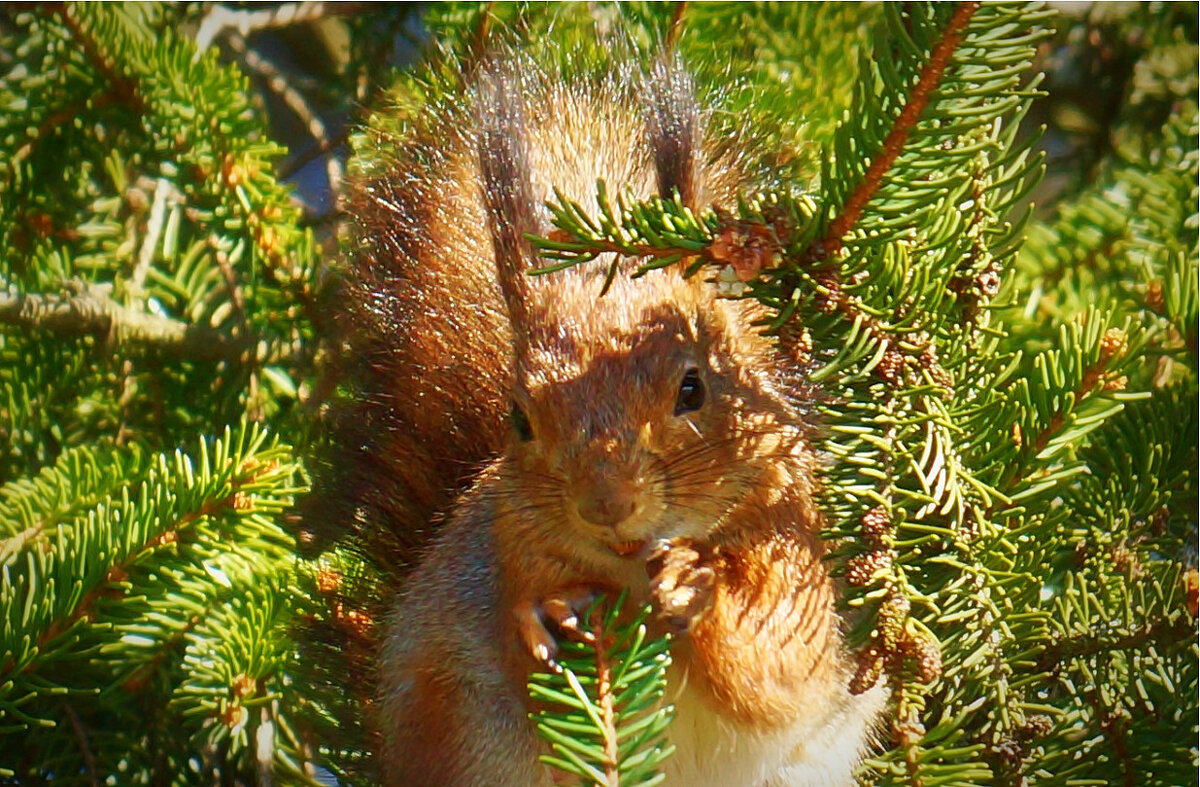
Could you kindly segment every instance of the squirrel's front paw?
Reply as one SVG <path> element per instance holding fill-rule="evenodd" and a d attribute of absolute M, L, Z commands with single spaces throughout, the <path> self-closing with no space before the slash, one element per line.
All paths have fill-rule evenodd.
<path fill-rule="evenodd" d="M 647 571 L 650 577 L 650 591 L 658 616 L 677 633 L 683 633 L 691 629 L 709 609 L 715 582 L 715 572 L 707 563 L 707 557 L 690 543 L 681 541 L 665 541 L 656 545 L 647 562 Z"/>
<path fill-rule="evenodd" d="M 584 616 L 599 594 L 593 587 L 581 586 L 559 591 L 551 595 L 535 600 L 529 600 L 518 603 L 514 609 L 519 634 L 527 650 L 540 662 L 554 668 L 558 645 L 555 633 L 586 643 L 595 642 L 594 634 L 581 626 Z"/>

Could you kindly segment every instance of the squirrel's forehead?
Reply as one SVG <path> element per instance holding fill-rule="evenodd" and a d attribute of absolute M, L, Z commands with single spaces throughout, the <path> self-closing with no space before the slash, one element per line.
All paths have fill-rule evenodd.
<path fill-rule="evenodd" d="M 553 324 L 532 326 L 525 349 L 518 358 L 518 373 L 522 383 L 531 394 L 545 386 L 591 382 L 597 389 L 617 385 L 632 378 L 651 379 L 663 374 L 672 374 L 674 366 L 694 354 L 695 340 L 694 326 L 680 314 L 650 315 L 647 319 L 629 322 L 623 320 L 606 323 L 595 315 L 579 315 Z"/>
<path fill-rule="evenodd" d="M 695 321 L 673 306 L 637 308 L 614 308 L 609 304 L 596 303 L 586 309 L 557 314 L 538 315 L 527 328 L 527 339 L 530 349 L 547 356 L 547 360 L 557 361 L 634 353 L 645 346 L 665 350 L 673 346 L 693 345 L 697 334 Z"/>
<path fill-rule="evenodd" d="M 532 289 L 529 313 L 531 337 L 550 344 L 565 342 L 581 345 L 593 344 L 606 345 L 618 338 L 652 332 L 677 333 L 684 337 L 695 337 L 697 306 L 661 277 L 651 277 L 635 280 L 619 277 L 602 296 L 602 278 L 584 275 L 568 275 L 560 277 L 549 276 L 536 282 L 538 286 Z"/>

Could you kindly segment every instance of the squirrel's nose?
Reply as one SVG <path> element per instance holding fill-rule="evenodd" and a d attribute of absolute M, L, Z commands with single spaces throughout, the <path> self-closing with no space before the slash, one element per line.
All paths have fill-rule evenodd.
<path fill-rule="evenodd" d="M 610 527 L 614 527 L 627 519 L 636 511 L 638 503 L 636 490 L 629 485 L 607 484 L 599 484 L 585 490 L 575 496 L 575 504 L 580 517 L 593 524 Z"/>

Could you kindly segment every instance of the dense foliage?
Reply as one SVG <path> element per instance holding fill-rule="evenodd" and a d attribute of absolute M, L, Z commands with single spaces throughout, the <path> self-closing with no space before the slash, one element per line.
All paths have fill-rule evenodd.
<path fill-rule="evenodd" d="M 379 614 L 399 577 L 361 560 L 352 535 L 303 550 L 306 533 L 291 527 L 322 402 L 345 393 L 319 371 L 335 274 L 320 260 L 333 247 L 345 128 L 369 120 L 374 135 L 402 133 L 407 115 L 452 96 L 489 35 L 522 42 L 536 60 L 573 50 L 573 70 L 675 48 L 716 110 L 709 123 L 750 146 L 770 186 L 742 202 L 693 215 L 670 201 L 631 202 L 618 184 L 603 184 L 604 217 L 587 217 L 569 202 L 553 204 L 559 231 L 542 243 L 546 265 L 569 264 L 617 248 L 654 265 L 686 259 L 695 273 L 775 308 L 774 333 L 812 384 L 825 462 L 823 505 L 859 663 L 855 684 L 890 683 L 894 703 L 880 751 L 859 772 L 865 784 L 1182 783 L 1194 778 L 1198 676 L 1196 637 L 1198 200 L 1196 7 L 1187 5 L 1098 6 L 1063 18 L 1036 4 L 857 5 L 639 4 L 433 6 L 420 17 L 395 8 L 339 18 L 312 6 L 60 5 L 0 11 L 0 613 L 0 783 L 308 782 L 323 773 L 370 784 L 370 655 Z M 662 693 L 663 644 L 643 642 L 636 626 L 613 634 L 611 653 L 572 652 L 572 674 L 537 676 L 534 688 L 567 704 L 537 720 L 563 767 L 586 775 L 617 751 L 621 773 L 650 778 L 668 708 L 645 713 Z M 618 712 L 590 730 L 598 669 L 628 679 Z"/>

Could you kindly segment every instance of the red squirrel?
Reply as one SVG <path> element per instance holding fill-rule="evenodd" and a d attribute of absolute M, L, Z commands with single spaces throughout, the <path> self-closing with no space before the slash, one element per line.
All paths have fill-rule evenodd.
<path fill-rule="evenodd" d="M 581 611 L 596 594 L 626 590 L 633 602 L 653 604 L 662 626 L 682 632 L 674 646 L 668 696 L 679 712 L 667 732 L 677 751 L 663 766 L 670 786 L 850 784 L 883 703 L 882 689 L 853 696 L 847 687 L 851 670 L 821 538 L 811 426 L 785 383 L 789 376 L 768 338 L 751 324 L 764 315 L 758 304 L 721 298 L 703 276 L 685 277 L 678 265 L 631 279 L 635 261 L 626 259 L 606 295 L 599 295 L 610 260 L 600 259 L 552 274 L 529 276 L 541 264 L 529 238 L 552 231 L 545 202 L 555 190 L 595 212 L 597 179 L 640 198 L 676 196 L 694 210 L 714 203 L 730 206 L 751 183 L 736 141 L 710 139 L 688 76 L 677 64 L 577 80 L 543 72 L 515 56 L 483 63 L 457 101 L 430 108 L 412 121 L 385 164 L 359 179 L 351 204 L 362 245 L 346 291 L 382 380 L 398 380 L 373 392 L 376 404 L 389 410 L 388 429 L 365 436 L 358 461 L 399 479 L 362 498 L 354 515 L 405 523 L 438 508 L 446 517 L 392 607 L 378 659 L 381 778 L 390 785 L 540 785 L 557 783 L 528 715 L 527 677 L 555 657 L 557 637 L 570 634 Z"/>

